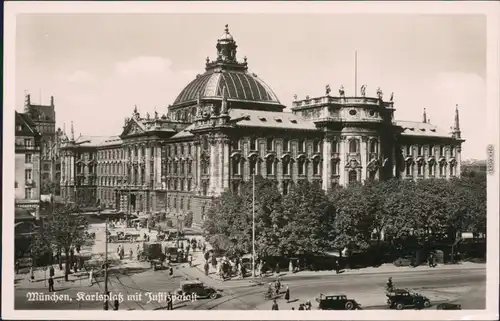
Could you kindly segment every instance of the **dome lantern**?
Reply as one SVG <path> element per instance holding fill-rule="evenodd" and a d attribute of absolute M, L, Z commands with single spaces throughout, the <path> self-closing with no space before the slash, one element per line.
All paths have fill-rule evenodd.
<path fill-rule="evenodd" d="M 223 35 L 217 40 L 217 46 L 216 44 L 217 52 L 217 61 L 230 62 L 236 62 L 236 50 L 237 46 L 232 35 L 229 33 L 229 29 L 227 23 L 225 26 L 225 31 Z"/>

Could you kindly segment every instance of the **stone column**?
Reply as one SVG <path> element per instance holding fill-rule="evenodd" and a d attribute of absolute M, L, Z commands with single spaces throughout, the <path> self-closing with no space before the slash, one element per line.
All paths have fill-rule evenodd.
<path fill-rule="evenodd" d="M 136 182 L 136 185 L 142 185 L 142 166 L 140 162 L 143 155 L 142 154 L 142 149 L 143 145 L 141 144 L 139 144 L 138 149 L 138 168 L 137 166 L 138 174 L 138 182 Z"/>
<path fill-rule="evenodd" d="M 162 152 L 162 147 L 160 144 L 156 144 L 155 147 L 155 180 L 157 188 L 161 188 L 162 164 L 162 158 L 161 160 Z"/>
<path fill-rule="evenodd" d="M 361 147 L 360 152 L 360 159 L 362 168 L 361 169 L 360 177 L 359 177 L 361 182 L 364 182 L 367 178 L 367 174 L 368 154 L 368 137 L 364 136 L 363 136 L 361 137 L 360 138 L 360 143 Z"/>
<path fill-rule="evenodd" d="M 215 140 L 211 140 L 213 141 L 210 141 L 210 173 L 209 192 L 212 196 L 214 194 L 217 186 L 217 180 L 218 176 L 217 169 L 217 164 L 218 160 L 217 155 L 217 143 Z"/>
<path fill-rule="evenodd" d="M 323 144 L 322 157 L 323 161 L 322 166 L 322 189 L 326 192 L 328 192 L 330 188 L 331 184 L 330 185 L 331 177 L 331 151 L 332 137 L 330 136 L 326 136 L 323 140 Z"/>
<path fill-rule="evenodd" d="M 194 175 L 195 179 L 194 181 L 195 187 L 195 189 L 199 194 L 201 190 L 201 151 L 202 145 L 198 143 L 194 144 L 195 152 L 194 167 L 195 171 Z"/>
<path fill-rule="evenodd" d="M 347 185 L 346 174 L 346 170 L 345 168 L 347 159 L 346 146 L 346 137 L 344 136 L 340 136 L 339 146 L 339 159 L 340 157 L 339 164 L 339 185 L 343 185 L 343 186 Z"/>
<path fill-rule="evenodd" d="M 71 184 L 74 184 L 75 182 L 75 174 L 74 155 L 71 155 L 70 158 L 70 180 Z"/>
<path fill-rule="evenodd" d="M 456 177 L 460 177 L 461 175 L 461 146 L 457 147 L 456 148 L 456 162 L 455 175 Z"/>
<path fill-rule="evenodd" d="M 225 189 L 229 187 L 230 159 L 229 150 L 229 146 L 230 142 L 227 138 L 222 141 L 222 158 L 221 167 L 222 185 L 220 191 L 221 194 Z M 240 164 L 240 170 L 241 168 L 241 162 Z"/>
<path fill-rule="evenodd" d="M 150 179 L 150 174 L 152 169 L 150 165 L 151 165 L 150 162 L 152 155 L 151 151 L 152 145 L 148 144 L 146 147 L 145 164 L 145 177 L 146 175 L 145 181 L 146 185 L 150 186 L 149 185 Z M 153 186 L 149 187 L 152 188 L 153 188 Z"/>

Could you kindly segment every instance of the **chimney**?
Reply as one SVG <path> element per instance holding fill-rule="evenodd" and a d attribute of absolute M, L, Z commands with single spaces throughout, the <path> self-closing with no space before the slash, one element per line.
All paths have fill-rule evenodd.
<path fill-rule="evenodd" d="M 427 117 L 426 110 L 424 107 L 423 116 L 423 123 L 427 123 Z"/>
<path fill-rule="evenodd" d="M 51 96 L 50 99 L 50 104 L 53 108 L 54 106 L 54 96 Z"/>
<path fill-rule="evenodd" d="M 30 94 L 27 94 L 26 92 L 25 96 L 24 111 L 26 113 L 30 112 L 29 111 L 29 108 L 31 104 L 30 98 Z"/>

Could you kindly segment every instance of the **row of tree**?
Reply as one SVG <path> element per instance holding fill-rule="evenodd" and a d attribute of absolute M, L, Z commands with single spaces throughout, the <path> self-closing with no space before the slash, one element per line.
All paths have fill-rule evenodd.
<path fill-rule="evenodd" d="M 303 254 L 318 254 L 333 250 L 363 251 L 375 243 L 389 240 L 396 241 L 410 237 L 416 239 L 420 245 L 444 242 L 453 246 L 461 232 L 471 232 L 485 236 L 486 230 L 486 176 L 473 174 L 450 180 L 391 180 L 336 188 L 327 194 L 317 185 L 304 180 L 295 184 L 288 195 L 282 196 L 275 182 L 257 176 L 255 184 L 255 210 L 256 250 L 259 256 L 293 256 Z M 252 183 L 244 183 L 239 193 L 225 192 L 213 202 L 207 213 L 204 228 L 213 247 L 230 255 L 240 255 L 252 252 L 252 205 L 253 194 Z"/>
<path fill-rule="evenodd" d="M 93 243 L 93 238 L 88 234 L 89 224 L 86 218 L 80 214 L 80 210 L 75 204 L 55 204 L 52 212 L 50 216 L 42 220 L 39 226 L 34 232 L 32 236 L 30 249 L 31 253 L 31 258 L 35 266 L 40 265 L 53 264 L 52 260 L 57 257 L 61 267 L 64 257 L 65 265 L 65 279 L 67 282 L 71 263 L 75 249 L 79 253 L 79 249 L 85 245 L 89 245 Z"/>

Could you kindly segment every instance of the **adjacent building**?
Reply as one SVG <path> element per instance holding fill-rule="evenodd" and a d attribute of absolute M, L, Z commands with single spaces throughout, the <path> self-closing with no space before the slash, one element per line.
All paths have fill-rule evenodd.
<path fill-rule="evenodd" d="M 59 156 L 60 140 L 63 131 L 60 128 L 56 130 L 56 115 L 54 101 L 54 97 L 50 96 L 50 105 L 35 104 L 32 102 L 30 94 L 25 94 L 24 113 L 30 117 L 34 123 L 37 130 L 41 136 L 41 189 L 42 194 L 59 194 L 59 185 L 61 172 L 61 168 Z"/>
<path fill-rule="evenodd" d="M 27 114 L 15 112 L 15 207 L 25 209 L 32 215 L 39 218 L 40 212 L 40 179 L 41 157 L 41 134 L 36 130 L 36 125 L 33 121 Z"/>
<path fill-rule="evenodd" d="M 268 84 L 249 70 L 247 57 L 240 61 L 236 57 L 237 45 L 227 27 L 217 42 L 216 59 L 207 58 L 204 71 L 185 87 L 168 109 L 166 115 L 142 116 L 135 107 L 131 117 L 126 119 L 122 133 L 115 137 L 75 137 L 65 138 L 62 147 L 62 167 L 61 184 L 64 194 L 75 200 L 79 199 L 79 193 L 88 190 L 94 201 L 124 212 L 165 212 L 181 218 L 189 212 L 193 212 L 195 224 L 201 222 L 212 199 L 228 188 L 237 192 L 242 182 L 251 180 L 254 174 L 276 181 L 282 193 L 286 195 L 297 181 L 306 180 L 318 183 L 327 191 L 335 186 L 394 177 L 404 179 L 451 178 L 460 174 L 462 140 L 457 105 L 452 131 L 448 133 L 429 123 L 424 109 L 423 121 L 417 122 L 396 121 L 393 94 L 386 101 L 380 87 L 372 97 L 366 93 L 366 86 L 361 87 L 360 95 L 348 96 L 342 86 L 335 96 L 327 85 L 324 96 L 294 100 L 288 112 Z"/>

